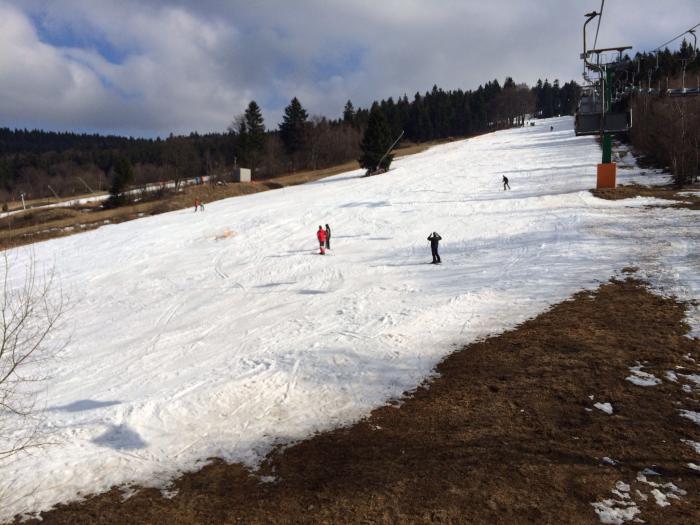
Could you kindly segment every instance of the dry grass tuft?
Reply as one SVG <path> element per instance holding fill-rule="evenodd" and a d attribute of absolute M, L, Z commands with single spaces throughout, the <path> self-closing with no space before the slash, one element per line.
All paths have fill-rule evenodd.
<path fill-rule="evenodd" d="M 631 185 L 620 185 L 616 188 L 612 189 L 598 189 L 590 190 L 593 195 L 599 198 L 610 200 L 619 200 L 638 197 L 654 197 L 662 199 L 677 201 L 672 207 L 692 209 L 700 209 L 700 196 L 696 195 L 683 195 L 684 192 L 700 191 L 700 186 L 697 185 L 679 189 L 672 186 L 654 186 L 650 187 L 633 184 Z"/>

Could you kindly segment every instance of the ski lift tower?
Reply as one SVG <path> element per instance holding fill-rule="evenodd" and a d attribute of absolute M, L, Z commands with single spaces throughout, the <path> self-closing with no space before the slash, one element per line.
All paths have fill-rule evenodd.
<path fill-rule="evenodd" d="M 584 62 L 584 78 L 588 78 L 586 72 L 590 70 L 598 75 L 598 80 L 594 85 L 591 92 L 583 95 L 576 116 L 575 131 L 577 135 L 600 135 L 602 147 L 602 161 L 597 167 L 597 188 L 616 188 L 616 164 L 612 162 L 612 134 L 628 131 L 631 126 L 631 111 L 614 111 L 612 105 L 612 91 L 615 71 L 623 62 L 623 52 L 629 50 L 632 46 L 623 46 L 588 50 L 586 43 L 586 25 L 601 14 L 594 11 L 585 15 L 587 19 L 583 27 L 583 52 L 580 57 Z M 615 59 L 607 60 L 608 53 L 618 53 Z"/>

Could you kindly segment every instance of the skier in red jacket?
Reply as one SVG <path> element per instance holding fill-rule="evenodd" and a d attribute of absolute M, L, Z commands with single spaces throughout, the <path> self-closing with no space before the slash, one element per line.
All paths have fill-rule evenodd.
<path fill-rule="evenodd" d="M 327 239 L 327 235 L 325 230 L 319 224 L 319 228 L 317 232 L 317 238 L 320 244 L 320 253 L 321 255 L 325 255 L 325 244 Z"/>

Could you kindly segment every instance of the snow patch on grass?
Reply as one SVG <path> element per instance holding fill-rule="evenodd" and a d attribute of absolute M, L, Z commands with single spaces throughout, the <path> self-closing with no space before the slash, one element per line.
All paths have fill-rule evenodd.
<path fill-rule="evenodd" d="M 165 488 L 160 490 L 160 492 L 163 498 L 168 499 L 173 499 L 179 493 L 179 489 L 175 488 L 174 488 L 169 489 Z"/>
<path fill-rule="evenodd" d="M 259 477 L 260 482 L 265 483 L 273 483 L 277 481 L 277 476 L 265 475 Z"/>
<path fill-rule="evenodd" d="M 695 385 L 700 386 L 700 375 L 696 374 L 678 374 L 683 378 L 691 382 L 695 383 Z"/>
<path fill-rule="evenodd" d="M 605 403 L 598 402 L 594 404 L 594 407 L 610 415 L 613 414 L 613 408 L 611 404 L 607 402 Z"/>
<path fill-rule="evenodd" d="M 601 522 L 605 524 L 611 524 L 620 525 L 625 522 L 633 520 L 640 512 L 636 504 L 631 498 L 629 493 L 631 488 L 630 485 L 619 480 L 611 492 L 620 499 L 606 499 L 602 501 L 591 503 Z"/>
<path fill-rule="evenodd" d="M 658 490 L 659 489 L 653 489 L 652 488 L 651 493 L 654 497 L 656 501 L 656 504 L 662 507 L 669 506 L 670 504 L 667 499 L 666 495 Z"/>
<path fill-rule="evenodd" d="M 591 504 L 594 508 L 596 513 L 603 524 L 621 525 L 626 522 L 633 520 L 640 512 L 639 508 L 631 502 L 607 499 L 600 502 L 595 502 Z"/>
<path fill-rule="evenodd" d="M 626 380 L 638 386 L 645 386 L 643 387 L 655 386 L 663 382 L 658 378 L 652 374 L 642 371 L 643 365 L 637 365 L 629 368 L 632 375 L 626 377 Z"/>
<path fill-rule="evenodd" d="M 700 454 L 700 443 L 696 442 L 692 440 L 684 439 L 680 440 L 686 444 L 692 447 L 697 454 Z"/>
<path fill-rule="evenodd" d="M 698 412 L 682 409 L 684 410 L 680 410 L 680 415 L 685 418 L 689 419 L 692 421 L 696 424 L 700 425 L 700 412 Z"/>

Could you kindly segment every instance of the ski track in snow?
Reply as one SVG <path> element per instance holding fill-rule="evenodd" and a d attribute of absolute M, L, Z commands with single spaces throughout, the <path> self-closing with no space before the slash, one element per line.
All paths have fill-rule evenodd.
<path fill-rule="evenodd" d="M 360 169 L 304 185 L 210 203 L 202 214 L 188 209 L 136 220 L 34 245 L 32 249 L 40 265 L 54 265 L 70 304 L 63 330 L 53 335 L 55 340 L 71 339 L 64 353 L 52 363 L 43 401 L 47 408 L 42 426 L 59 444 L 17 457 L 3 465 L 0 487 L 16 495 L 0 508 L 0 520 L 128 482 L 163 487 L 180 471 L 194 469 L 213 456 L 254 466 L 275 444 L 291 442 L 360 419 L 376 407 L 416 387 L 452 348 L 511 328 L 582 289 L 592 289 L 628 266 L 635 266 L 660 292 L 684 299 L 700 298 L 698 211 L 649 207 L 669 202 L 646 198 L 621 201 L 599 200 L 585 190 L 595 186 L 595 166 L 602 155 L 593 138 L 573 136 L 571 118 L 558 118 L 530 127 L 503 131 L 441 146 L 396 161 L 388 174 L 362 179 Z M 660 182 L 666 178 L 662 173 L 643 176 L 628 155 L 618 181 Z M 327 222 L 334 231 L 331 255 L 317 256 L 316 228 Z M 19 284 L 30 249 L 13 252 L 12 283 Z M 429 232 L 441 233 L 441 266 L 430 265 Z M 697 336 L 700 322 L 694 309 L 688 318 Z M 502 191 L 501 174 L 509 176 L 512 191 Z M 229 238 L 219 237 L 227 230 L 237 233 Z"/>

